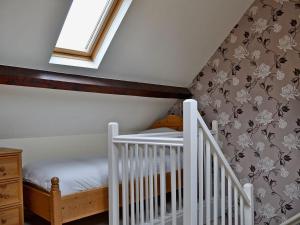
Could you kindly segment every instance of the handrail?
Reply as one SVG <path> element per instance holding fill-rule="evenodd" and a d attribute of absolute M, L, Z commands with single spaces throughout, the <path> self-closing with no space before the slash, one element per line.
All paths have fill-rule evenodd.
<path fill-rule="evenodd" d="M 149 137 L 141 136 L 143 137 L 137 136 L 126 136 L 120 135 L 113 138 L 113 143 L 123 143 L 127 142 L 132 143 L 139 143 L 146 142 L 150 144 L 155 144 L 157 145 L 158 143 L 162 145 L 177 145 L 182 146 L 183 144 L 183 138 L 162 137 Z"/>
<path fill-rule="evenodd" d="M 280 225 L 298 225 L 300 222 L 300 213 L 297 214 L 287 220 Z"/>
<path fill-rule="evenodd" d="M 244 199 L 247 205 L 250 206 L 250 200 L 243 189 L 240 183 L 233 170 L 229 164 L 223 153 L 220 148 L 215 139 L 212 135 L 210 131 L 200 114 L 197 111 L 197 120 L 199 121 L 200 125 L 204 132 L 203 132 L 206 136 L 213 147 L 212 149 L 214 150 L 218 157 L 220 159 L 232 180 L 234 184 L 237 188 L 240 193 Z"/>

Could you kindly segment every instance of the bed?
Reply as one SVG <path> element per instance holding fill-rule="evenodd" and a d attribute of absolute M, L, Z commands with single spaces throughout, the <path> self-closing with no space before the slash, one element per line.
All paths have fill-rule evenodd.
<path fill-rule="evenodd" d="M 35 214 L 50 222 L 53 225 L 58 225 L 96 214 L 108 211 L 108 191 L 107 178 L 108 174 L 107 159 L 105 158 L 94 158 L 72 159 L 68 161 L 59 160 L 54 162 L 48 161 L 37 163 L 24 169 L 24 203 L 26 210 Z M 155 129 L 155 133 L 160 131 L 156 129 L 167 128 L 181 131 L 183 126 L 183 122 L 181 117 L 173 115 L 168 115 L 167 117 L 154 123 L 149 129 Z M 169 191 L 170 187 L 170 174 L 166 175 L 166 190 Z M 54 174 L 62 174 L 59 178 Z M 153 130 L 147 131 L 152 133 Z"/>

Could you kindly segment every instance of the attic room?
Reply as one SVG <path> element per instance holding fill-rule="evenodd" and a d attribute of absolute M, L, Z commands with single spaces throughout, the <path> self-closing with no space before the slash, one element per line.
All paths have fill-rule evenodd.
<path fill-rule="evenodd" d="M 300 225 L 300 0 L 195 0 L 186 2 L 177 0 L 72 0 L 65 1 L 57 0 L 1 0 L 0 8 L 0 225 L 152 225 L 156 224 L 189 225 Z"/>

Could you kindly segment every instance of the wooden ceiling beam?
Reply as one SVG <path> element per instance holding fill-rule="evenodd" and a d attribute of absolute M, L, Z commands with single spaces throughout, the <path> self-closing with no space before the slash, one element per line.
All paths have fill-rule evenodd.
<path fill-rule="evenodd" d="M 0 84 L 31 87 L 53 89 L 66 90 L 84 92 L 102 93 L 107 94 L 124 95 L 148 97 L 161 98 L 168 98 L 185 99 L 191 97 L 191 93 L 187 88 L 153 84 L 127 81 L 102 78 L 93 77 L 89 76 L 75 75 L 46 71 L 30 69 L 0 65 Z"/>

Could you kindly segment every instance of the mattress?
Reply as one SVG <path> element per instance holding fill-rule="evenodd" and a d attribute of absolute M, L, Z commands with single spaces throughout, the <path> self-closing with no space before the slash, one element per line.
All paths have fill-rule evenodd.
<path fill-rule="evenodd" d="M 25 181 L 36 185 L 49 192 L 51 188 L 51 177 L 58 177 L 60 180 L 60 188 L 62 196 L 68 195 L 79 192 L 101 187 L 108 187 L 108 157 L 85 157 L 83 158 L 60 160 L 51 160 L 35 162 L 27 165 L 23 168 L 23 177 Z M 170 171 L 170 156 L 166 153 L 166 161 L 165 165 L 166 171 Z M 158 157 L 156 170 L 159 174 L 159 165 L 160 161 Z M 120 160 L 119 166 L 120 174 L 121 173 L 122 164 Z"/>
<path fill-rule="evenodd" d="M 23 179 L 28 182 L 38 186 L 47 191 L 50 191 L 51 187 L 51 178 L 58 177 L 60 181 L 60 189 L 63 196 L 100 187 L 108 187 L 108 158 L 104 156 L 102 157 L 97 157 L 93 156 L 93 157 L 72 158 L 56 160 L 43 160 L 26 165 L 23 169 Z M 155 129 L 147 130 L 140 133 L 153 133 L 174 132 L 175 130 L 168 128 L 157 128 Z M 170 158 L 167 152 L 166 157 L 166 171 L 170 171 Z M 119 167 L 119 172 L 121 175 L 122 169 L 122 164 L 120 160 Z M 157 172 L 159 172 L 159 157 L 157 163 Z"/>

